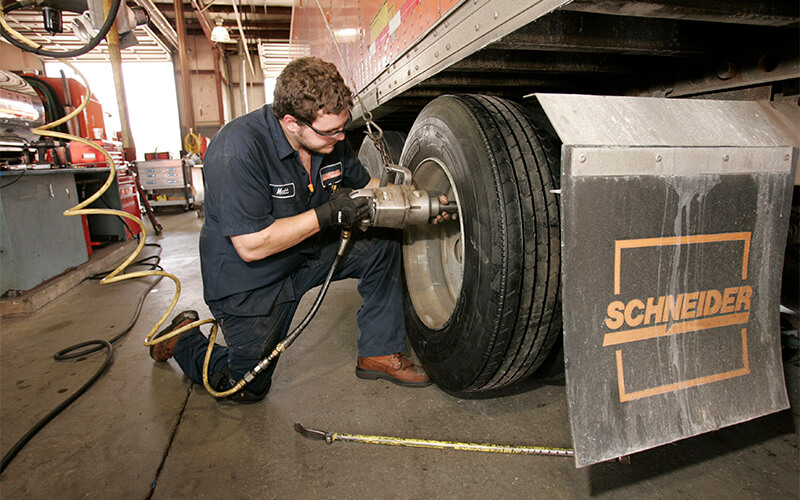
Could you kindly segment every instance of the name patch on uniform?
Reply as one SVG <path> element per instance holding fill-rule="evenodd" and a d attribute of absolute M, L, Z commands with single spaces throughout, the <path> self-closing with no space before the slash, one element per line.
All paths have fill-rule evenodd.
<path fill-rule="evenodd" d="M 273 184 L 270 184 L 272 197 L 277 198 L 293 198 L 295 195 L 295 187 L 294 183 L 290 183 L 286 184 L 277 185 Z"/>
<path fill-rule="evenodd" d="M 321 167 L 320 172 L 321 182 L 323 187 L 326 188 L 331 185 L 338 184 L 342 181 L 342 162 L 337 163 Z"/>

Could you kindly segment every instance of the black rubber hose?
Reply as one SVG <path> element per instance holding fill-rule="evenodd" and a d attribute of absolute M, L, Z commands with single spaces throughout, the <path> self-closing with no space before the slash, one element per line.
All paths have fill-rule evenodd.
<path fill-rule="evenodd" d="M 16 178 L 10 182 L 6 183 L 7 184 L 0 185 L 0 189 L 6 188 L 11 185 L 17 182 L 27 173 L 28 169 L 26 168 L 25 167 L 20 175 L 16 176 Z"/>
<path fill-rule="evenodd" d="M 48 122 L 57 121 L 66 115 L 64 107 L 58 94 L 52 86 L 47 82 L 36 77 L 26 76 L 21 77 L 45 97 L 44 105 L 48 116 Z M 66 122 L 52 129 L 64 133 L 68 133 L 68 128 Z"/>
<path fill-rule="evenodd" d="M 0 25 L 0 35 L 13 45 L 23 50 L 42 56 L 58 58 L 68 58 L 80 56 L 94 49 L 105 37 L 116 19 L 116 15 L 123 0 L 113 0 L 109 13 L 98 33 L 81 48 L 69 51 L 54 51 L 46 50 L 41 47 L 35 48 L 16 39 Z M 4 12 L 9 12 L 5 9 Z"/>
<path fill-rule="evenodd" d="M 281 353 L 285 351 L 304 330 L 318 310 L 326 294 L 342 256 L 349 243 L 351 237 L 349 229 L 343 229 L 339 249 L 324 281 L 317 297 L 311 308 L 299 325 L 283 340 L 279 342 L 269 355 L 263 358 L 254 368 L 249 371 L 231 388 L 226 391 L 220 392 L 213 391 L 208 382 L 208 358 L 204 361 L 203 372 L 203 380 L 207 391 L 215 397 L 225 397 L 236 393 L 248 384 L 271 364 Z M 209 342 L 213 342 L 213 336 Z"/>
<path fill-rule="evenodd" d="M 121 222 L 125 229 L 132 239 L 138 239 L 137 237 L 130 228 L 127 223 L 125 218 L 119 215 L 116 215 L 117 219 Z M 112 210 L 122 210 L 120 209 L 112 208 L 105 198 L 105 192 L 98 200 L 103 204 L 105 208 Z M 150 259 L 149 258 L 138 261 L 139 264 L 144 260 Z"/>
<path fill-rule="evenodd" d="M 61 412 L 85 392 L 95 381 L 99 379 L 110 364 L 113 354 L 113 348 L 110 342 L 103 340 L 92 340 L 73 346 L 73 348 L 93 344 L 98 344 L 97 350 L 106 349 L 106 357 L 102 365 L 86 383 L 68 398 L 33 426 L 26 434 L 21 437 L 3 457 L 0 463 L 0 472 L 1 474 L 22 448 L 43 428 Z"/>
<path fill-rule="evenodd" d="M 19 9 L 23 7 L 22 3 L 21 3 L 17 1 L 10 4 L 3 8 L 3 13 L 6 14 L 15 10 Z"/>
<path fill-rule="evenodd" d="M 284 345 L 287 349 L 307 326 L 316 314 L 324 298 L 331 283 L 334 274 L 343 255 L 337 254 L 331 266 L 320 291 L 316 299 L 311 308 L 299 325 L 282 341 Z"/>
<path fill-rule="evenodd" d="M 141 295 L 133 316 L 129 323 L 120 333 L 110 340 L 92 340 L 73 345 L 62 350 L 54 355 L 55 360 L 64 360 L 79 357 L 105 349 L 106 357 L 103 363 L 90 379 L 64 401 L 40 420 L 16 442 L 0 461 L 0 473 L 2 473 L 8 465 L 25 445 L 43 428 L 59 414 L 88 390 L 104 373 L 110 364 L 113 357 L 113 345 L 127 335 L 138 320 L 145 299 L 149 293 L 163 277 L 159 276 Z M 160 254 L 161 246 L 156 244 L 149 244 L 145 245 L 159 248 L 158 254 L 142 259 L 137 264 L 157 257 L 157 262 L 149 265 L 152 269 L 159 269 Z M 94 346 L 93 348 L 85 349 L 76 353 L 75 350 L 83 348 L 89 346 Z"/>
<path fill-rule="evenodd" d="M 123 329 L 124 330 L 108 341 L 113 345 L 127 335 L 137 322 L 147 296 L 154 287 L 159 283 L 163 276 L 158 276 L 147 288 L 141 295 L 131 320 Z M 71 359 L 87 355 L 98 351 L 103 348 L 100 346 L 76 352 L 72 352 L 84 346 L 84 343 L 68 347 L 58 352 L 54 355 L 54 359 L 58 361 Z M 151 270 L 157 269 L 163 270 L 159 264 L 161 256 L 157 254 L 138 261 L 130 266 L 131 268 L 155 257 L 159 260 L 154 264 L 149 264 Z M 160 245 L 152 244 L 148 244 L 144 246 L 155 246 L 159 248 L 159 254 L 161 249 Z"/>

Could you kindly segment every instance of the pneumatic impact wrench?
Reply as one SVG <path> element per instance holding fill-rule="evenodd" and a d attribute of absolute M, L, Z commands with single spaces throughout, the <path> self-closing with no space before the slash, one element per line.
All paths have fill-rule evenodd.
<path fill-rule="evenodd" d="M 359 229 L 365 230 L 368 226 L 401 229 L 411 225 L 427 224 L 443 212 L 455 214 L 459 211 L 457 205 L 454 200 L 442 205 L 439 199 L 439 195 L 415 188 L 411 183 L 411 173 L 407 168 L 394 165 L 385 167 L 390 171 L 402 176 L 402 182 L 394 185 L 383 185 L 377 188 L 366 188 L 353 191 L 350 195 L 351 198 L 363 197 L 369 200 L 369 217 L 361 222 Z"/>

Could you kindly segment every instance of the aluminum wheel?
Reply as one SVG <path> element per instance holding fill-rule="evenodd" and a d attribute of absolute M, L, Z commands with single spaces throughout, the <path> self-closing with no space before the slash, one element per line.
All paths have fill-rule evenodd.
<path fill-rule="evenodd" d="M 463 237 L 462 218 L 460 213 L 455 221 L 445 221 L 437 225 L 424 225 L 412 226 L 405 231 L 403 252 L 405 273 L 409 296 L 420 318 L 429 329 L 441 329 L 452 316 L 463 281 Z M 414 182 L 417 188 L 430 192 L 446 194 L 449 200 L 458 202 L 458 193 L 453 187 L 452 179 L 445 165 L 437 159 L 430 158 L 421 162 L 414 173 Z"/>

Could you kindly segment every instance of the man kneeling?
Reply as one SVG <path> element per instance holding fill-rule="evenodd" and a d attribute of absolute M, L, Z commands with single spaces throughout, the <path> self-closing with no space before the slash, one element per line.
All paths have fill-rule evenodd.
<path fill-rule="evenodd" d="M 313 57 L 296 59 L 285 67 L 277 81 L 273 103 L 227 123 L 213 138 L 204 158 L 205 192 L 205 218 L 200 237 L 200 257 L 205 300 L 223 332 L 228 347 L 215 345 L 209 367 L 209 380 L 218 391 L 231 387 L 284 339 L 303 293 L 323 283 L 338 250 L 339 227 L 354 225 L 367 215 L 366 198 L 349 199 L 350 190 L 378 186 L 379 180 L 369 177 L 345 139 L 345 129 L 351 121 L 352 95 L 334 65 Z M 403 386 L 422 387 L 432 383 L 426 373 L 401 354 L 406 350 L 401 281 L 401 248 L 397 231 L 372 229 L 363 233 L 356 231 L 332 279 L 358 278 L 363 304 L 356 316 L 359 331 L 356 375 L 365 379 L 386 379 Z M 189 379 L 202 384 L 202 367 L 208 341 L 196 328 L 151 348 L 151 357 L 162 362 L 173 356 Z M 230 399 L 241 402 L 259 401 L 269 392 L 275 363 Z M 158 337 L 197 318 L 194 311 L 184 311 Z"/>

